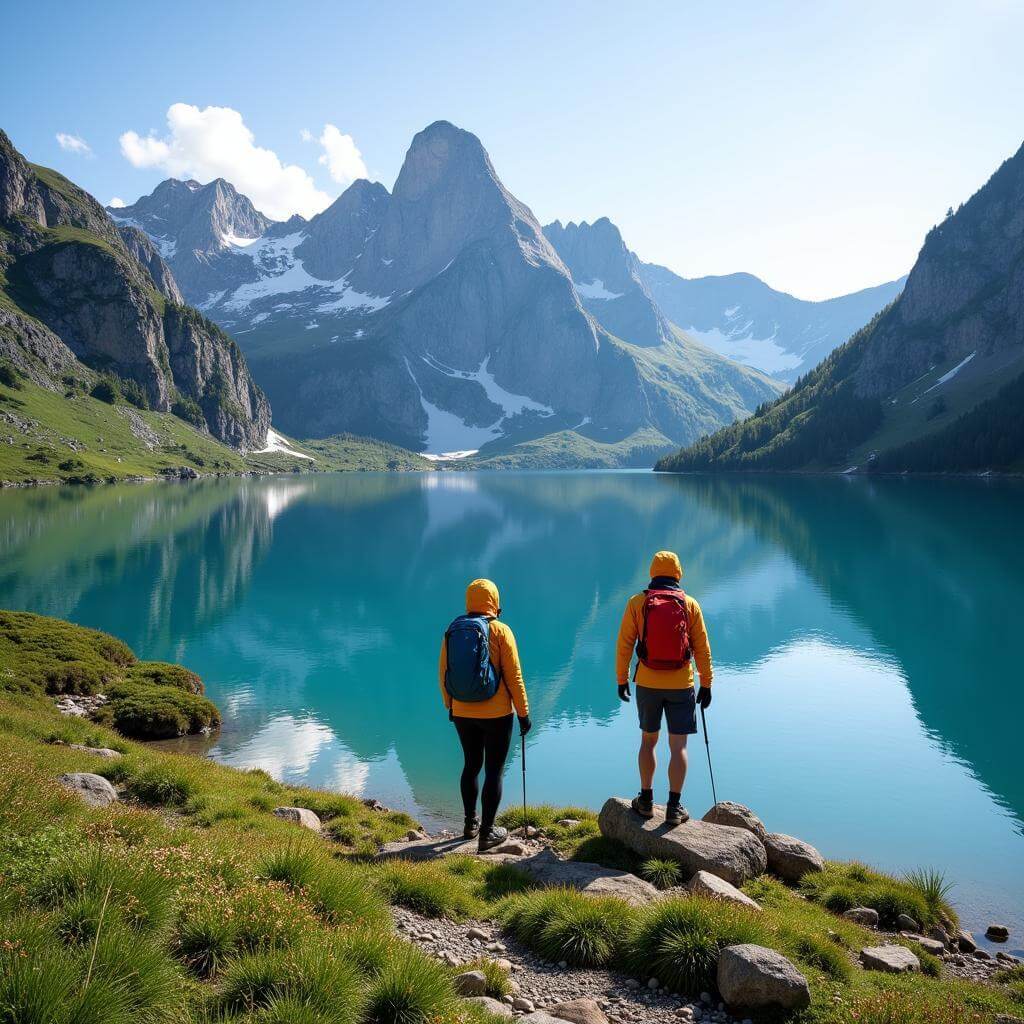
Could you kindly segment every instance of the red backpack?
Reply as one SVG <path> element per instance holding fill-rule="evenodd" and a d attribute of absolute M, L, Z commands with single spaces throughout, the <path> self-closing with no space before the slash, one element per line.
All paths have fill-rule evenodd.
<path fill-rule="evenodd" d="M 638 659 L 648 668 L 658 670 L 669 670 L 682 668 L 690 661 L 691 655 L 688 619 L 685 594 L 682 590 L 670 589 L 647 589 L 643 606 L 643 628 L 637 647 Z"/>

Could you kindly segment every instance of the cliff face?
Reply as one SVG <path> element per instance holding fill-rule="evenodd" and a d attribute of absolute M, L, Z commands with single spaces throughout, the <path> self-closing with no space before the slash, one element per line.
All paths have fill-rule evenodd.
<path fill-rule="evenodd" d="M 263 446 L 270 420 L 269 402 L 253 381 L 236 344 L 214 325 L 185 305 L 173 275 L 148 236 L 131 227 L 118 228 L 95 200 L 56 172 L 29 165 L 0 131 L 0 353 L 35 380 L 56 389 L 58 376 L 78 365 L 83 374 L 110 373 L 138 385 L 151 409 L 166 412 L 182 408 L 182 398 L 194 401 L 202 412 L 201 422 L 191 415 L 190 422 L 221 440 L 245 451 Z"/>
<path fill-rule="evenodd" d="M 722 430 L 659 464 L 664 470 L 828 468 L 906 470 L 1018 469 L 1024 460 L 1016 401 L 1024 381 L 1024 146 L 957 210 L 929 232 L 904 288 L 892 304 L 805 377 L 791 392 L 744 422 Z"/>

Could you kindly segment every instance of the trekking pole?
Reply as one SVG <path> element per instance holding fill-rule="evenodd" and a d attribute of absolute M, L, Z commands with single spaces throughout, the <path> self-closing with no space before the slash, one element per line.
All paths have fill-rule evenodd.
<path fill-rule="evenodd" d="M 521 734 L 522 758 L 522 777 L 523 799 L 523 817 L 522 834 L 525 839 L 527 835 L 527 809 L 526 786 L 526 771 L 525 748 L 525 734 Z"/>
<path fill-rule="evenodd" d="M 717 797 L 715 789 L 715 785 L 706 723 L 705 710 L 702 705 L 700 711 L 709 767 L 709 772 L 713 794 L 714 806 L 717 807 Z M 525 775 L 524 777 L 524 786 L 525 784 Z"/>

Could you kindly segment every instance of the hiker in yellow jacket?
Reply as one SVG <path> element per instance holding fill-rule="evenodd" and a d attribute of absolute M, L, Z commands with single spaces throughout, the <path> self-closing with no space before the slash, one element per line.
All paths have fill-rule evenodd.
<path fill-rule="evenodd" d="M 497 619 L 501 613 L 498 588 L 489 579 L 472 580 L 466 591 L 466 614 L 455 619 L 442 640 L 439 664 L 439 680 L 442 699 L 460 739 L 464 755 L 461 790 L 465 814 L 464 836 L 468 839 L 479 835 L 478 846 L 481 852 L 501 844 L 507 837 L 507 830 L 493 825 L 502 795 L 502 773 L 511 742 L 514 710 L 523 737 L 530 730 L 529 705 L 515 638 L 511 628 Z M 484 771 L 480 819 L 477 818 L 478 778 L 482 767 Z M 488 653 L 487 668 L 479 663 L 484 644 Z"/>
<path fill-rule="evenodd" d="M 644 818 L 653 818 L 653 780 L 656 768 L 655 752 L 663 716 L 667 722 L 669 737 L 669 793 L 665 821 L 674 827 L 690 818 L 680 799 L 687 771 L 687 736 L 696 733 L 696 706 L 710 707 L 713 671 L 710 646 L 700 605 L 681 589 L 682 566 L 676 553 L 662 550 L 655 555 L 650 566 L 651 582 L 646 590 L 630 597 L 621 620 L 616 653 L 616 673 L 619 698 L 627 703 L 630 699 L 629 670 L 635 649 L 639 657 L 633 678 L 642 737 L 638 760 L 641 790 L 632 803 L 633 809 Z M 696 696 L 694 690 L 694 661 L 700 676 L 700 689 Z"/>

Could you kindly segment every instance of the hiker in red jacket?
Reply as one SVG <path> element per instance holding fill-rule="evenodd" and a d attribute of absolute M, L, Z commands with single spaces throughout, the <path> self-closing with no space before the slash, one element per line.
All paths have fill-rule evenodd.
<path fill-rule="evenodd" d="M 696 706 L 710 707 L 713 670 L 710 647 L 700 605 L 680 588 L 682 569 L 677 554 L 662 550 L 655 555 L 650 566 L 651 582 L 646 590 L 629 598 L 620 626 L 616 656 L 616 670 L 619 698 L 627 703 L 630 699 L 629 670 L 635 648 L 638 658 L 633 677 L 642 736 L 639 754 L 640 793 L 632 802 L 633 809 L 644 818 L 653 818 L 653 781 L 656 768 L 655 752 L 663 717 L 667 720 L 670 747 L 669 792 L 665 820 L 671 827 L 686 821 L 690 816 L 680 802 L 687 769 L 687 736 L 696 733 Z M 694 695 L 694 660 L 700 676 L 700 691 Z"/>

